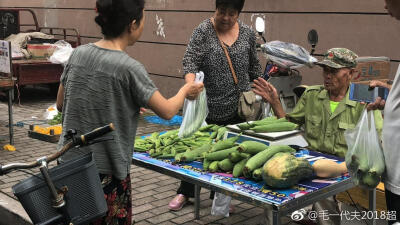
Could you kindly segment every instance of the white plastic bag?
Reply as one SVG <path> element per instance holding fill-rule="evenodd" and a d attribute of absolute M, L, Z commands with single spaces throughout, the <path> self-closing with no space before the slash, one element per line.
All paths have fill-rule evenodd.
<path fill-rule="evenodd" d="M 284 68 L 298 68 L 304 65 L 311 67 L 314 63 L 318 61 L 318 60 L 310 55 L 309 52 L 302 47 L 296 44 L 278 41 L 272 41 L 262 45 L 261 46 L 262 51 L 267 54 L 268 58 L 275 63 Z"/>
<path fill-rule="evenodd" d="M 350 174 L 352 177 L 353 181 L 356 185 L 360 185 L 364 187 L 373 189 L 378 185 L 385 168 L 385 163 L 382 149 L 376 128 L 374 118 L 373 111 L 368 112 L 364 110 L 363 114 L 355 128 L 353 129 L 346 130 L 344 134 L 348 146 L 348 150 L 345 157 L 346 165 Z"/>
<path fill-rule="evenodd" d="M 65 65 L 67 62 L 74 49 L 72 47 L 69 43 L 63 40 L 60 40 L 53 44 L 54 45 L 56 46 L 56 50 L 54 51 L 52 55 L 49 59 L 50 62 L 57 64 L 61 64 Z"/>
<path fill-rule="evenodd" d="M 262 119 L 273 116 L 273 111 L 271 106 L 269 102 L 262 102 L 263 113 L 262 118 Z"/>
<path fill-rule="evenodd" d="M 220 193 L 216 192 L 214 196 L 211 212 L 211 215 L 218 216 L 222 216 L 229 217 L 229 209 L 231 201 L 231 197 Z"/>
<path fill-rule="evenodd" d="M 51 120 L 58 114 L 58 110 L 57 109 L 56 104 L 54 104 L 50 106 L 45 110 L 47 111 L 43 114 L 43 118 L 47 120 Z"/>
<path fill-rule="evenodd" d="M 189 137 L 199 129 L 203 125 L 208 114 L 206 91 L 204 88 L 203 90 L 195 100 L 191 100 L 185 99 L 184 106 L 182 123 L 179 130 L 178 136 L 181 138 Z M 204 74 L 201 70 L 200 72 L 196 74 L 195 82 L 203 82 L 204 78 Z"/>

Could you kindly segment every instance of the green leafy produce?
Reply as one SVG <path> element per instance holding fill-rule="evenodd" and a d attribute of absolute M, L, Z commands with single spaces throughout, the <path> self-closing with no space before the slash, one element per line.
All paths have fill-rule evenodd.
<path fill-rule="evenodd" d="M 62 122 L 62 116 L 61 112 L 58 112 L 57 115 L 54 116 L 53 119 L 51 119 L 48 123 L 48 124 L 53 125 L 61 124 Z"/>

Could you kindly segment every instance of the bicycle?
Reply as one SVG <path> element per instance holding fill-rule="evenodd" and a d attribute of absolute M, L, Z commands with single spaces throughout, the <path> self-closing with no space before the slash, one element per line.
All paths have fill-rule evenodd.
<path fill-rule="evenodd" d="M 48 169 L 48 163 L 60 157 L 72 148 L 77 148 L 108 140 L 112 140 L 113 137 L 100 137 L 114 130 L 114 125 L 111 123 L 85 134 L 78 136 L 77 131 L 73 129 L 67 131 L 66 138 L 70 141 L 63 146 L 61 150 L 51 155 L 39 158 L 35 162 L 29 163 L 13 163 L 5 165 L 0 165 L 0 176 L 15 170 L 26 169 L 40 167 L 40 174 L 32 176 L 20 182 L 12 187 L 14 194 L 18 199 L 34 224 L 59 224 L 59 223 L 71 225 L 87 223 L 97 218 L 104 216 L 108 210 L 97 169 L 90 153 L 60 164 L 52 168 Z"/>

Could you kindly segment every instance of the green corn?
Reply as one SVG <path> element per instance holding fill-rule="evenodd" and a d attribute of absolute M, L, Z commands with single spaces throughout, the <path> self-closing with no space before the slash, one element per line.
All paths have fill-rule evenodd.
<path fill-rule="evenodd" d="M 223 171 L 225 172 L 232 171 L 234 165 L 228 158 L 226 159 L 225 159 L 221 161 L 218 162 L 218 168 L 219 168 Z"/>
<path fill-rule="evenodd" d="M 212 161 L 209 166 L 208 169 L 210 172 L 217 172 L 218 170 L 218 162 L 220 161 Z"/>
<path fill-rule="evenodd" d="M 281 122 L 277 123 L 274 123 L 266 125 L 252 127 L 250 129 L 257 133 L 272 132 L 290 131 L 294 130 L 299 127 L 298 126 L 297 124 L 289 122 Z"/>
<path fill-rule="evenodd" d="M 222 127 L 218 129 L 216 138 L 214 139 L 217 141 L 221 140 L 223 137 L 226 131 L 227 131 L 229 130 L 225 127 Z"/>
<path fill-rule="evenodd" d="M 257 181 L 263 180 L 262 179 L 262 167 L 255 169 L 252 173 L 252 178 Z"/>
<path fill-rule="evenodd" d="M 229 154 L 233 152 L 237 151 L 238 146 L 236 146 L 226 149 L 213 152 L 208 153 L 206 157 L 207 159 L 212 161 L 219 160 L 223 160 L 227 158 L 228 158 Z"/>
<path fill-rule="evenodd" d="M 203 170 L 206 171 L 208 170 L 210 165 L 212 161 L 210 161 L 205 158 L 204 157 L 203 164 Z"/>
<path fill-rule="evenodd" d="M 230 153 L 229 154 L 228 158 L 234 163 L 236 163 L 242 160 L 245 157 L 242 157 L 241 153 L 237 152 L 239 151 L 235 151 Z"/>
<path fill-rule="evenodd" d="M 233 169 L 232 175 L 236 178 L 242 176 L 243 172 L 243 169 L 248 159 L 246 158 L 244 159 L 243 159 L 237 163 L 235 165 Z"/>
<path fill-rule="evenodd" d="M 272 145 L 274 146 L 270 146 L 266 149 L 265 150 L 258 153 L 250 158 L 249 159 L 246 164 L 243 170 L 247 173 L 249 173 L 249 174 L 255 169 L 260 167 L 274 155 L 279 152 L 287 152 L 292 153 L 296 151 L 292 148 L 286 145 Z"/>
<path fill-rule="evenodd" d="M 259 152 L 264 150 L 268 148 L 268 146 L 260 142 L 256 141 L 245 141 L 239 144 L 239 146 L 238 151 L 240 152 L 252 154 L 256 154 Z"/>
<path fill-rule="evenodd" d="M 234 146 L 235 144 L 235 143 L 239 137 L 240 136 L 236 136 L 229 138 L 225 140 L 221 140 L 214 144 L 211 150 L 212 151 L 217 151 L 230 148 Z"/>

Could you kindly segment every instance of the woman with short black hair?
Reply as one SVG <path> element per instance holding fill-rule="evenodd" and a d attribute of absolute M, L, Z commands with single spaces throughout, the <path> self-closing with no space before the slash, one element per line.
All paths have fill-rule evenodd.
<path fill-rule="evenodd" d="M 99 174 L 108 207 L 108 211 L 106 216 L 93 223 L 96 224 L 131 224 L 132 215 L 130 170 L 137 125 L 141 107 L 148 107 L 161 117 L 165 119 L 170 119 L 181 109 L 185 98 L 195 98 L 202 89 L 204 84 L 186 83 L 173 98 L 165 99 L 156 88 L 142 64 L 129 56 L 125 51 L 128 46 L 132 46 L 141 36 L 144 25 L 144 0 L 97 0 L 96 4 L 97 16 L 95 20 L 100 27 L 104 38 L 96 42 L 80 46 L 74 50 L 63 72 L 57 97 L 57 109 L 62 112 L 63 124 L 63 131 L 59 143 L 59 148 L 67 143 L 65 136 L 67 130 L 73 129 L 84 133 L 113 122 L 115 128 L 113 140 L 106 141 L 77 149 L 72 149 L 61 157 L 61 163 L 84 154 L 92 152 Z"/>
<path fill-rule="evenodd" d="M 184 56 L 183 61 L 183 68 L 185 75 L 185 81 L 189 83 L 194 81 L 196 72 L 203 71 L 205 75 L 204 80 L 204 85 L 207 91 L 207 103 L 209 111 L 206 121 L 209 124 L 216 124 L 224 126 L 246 121 L 238 115 L 238 106 L 240 93 L 251 89 L 250 82 L 262 75 L 261 66 L 258 59 L 256 49 L 256 36 L 255 32 L 242 22 L 238 21 L 239 15 L 243 8 L 245 0 L 216 0 L 216 10 L 213 17 L 205 20 L 194 30 Z M 182 181 L 175 198 L 170 201 L 169 206 L 170 210 L 180 210 L 187 201 L 189 197 L 194 197 L 194 185 L 186 182 Z M 226 49 L 230 57 L 237 80 L 234 79 L 224 48 Z"/>

